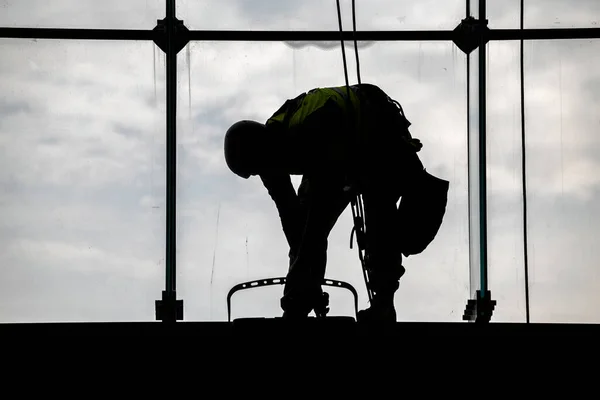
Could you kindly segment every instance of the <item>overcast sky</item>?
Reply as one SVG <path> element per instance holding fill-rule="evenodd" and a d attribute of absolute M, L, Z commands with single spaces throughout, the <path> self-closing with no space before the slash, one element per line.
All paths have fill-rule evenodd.
<path fill-rule="evenodd" d="M 164 289 L 165 225 L 165 57 L 152 43 L 24 40 L 0 39 L 0 322 L 154 320 L 154 303 Z M 258 179 L 241 180 L 227 169 L 222 156 L 222 139 L 227 126 L 239 119 L 266 120 L 285 100 L 311 88 L 345 84 L 339 46 L 328 49 L 279 43 L 192 43 L 179 54 L 178 115 L 178 208 L 177 231 L 178 298 L 184 299 L 186 320 L 226 320 L 226 294 L 233 285 L 251 279 L 286 275 L 288 250 L 275 207 Z M 579 40 L 556 42 L 527 42 L 525 62 L 531 316 L 535 322 L 599 322 L 600 250 L 596 243 L 599 187 L 600 67 L 600 41 Z M 451 43 L 433 42 L 364 44 L 360 51 L 362 81 L 377 84 L 401 103 L 411 123 L 411 133 L 425 144 L 420 156 L 429 172 L 450 181 L 448 210 L 438 237 L 423 254 L 405 259 L 407 272 L 395 297 L 399 321 L 460 321 L 471 290 L 469 269 L 466 56 Z M 494 321 L 525 321 L 521 175 L 519 42 L 488 44 L 488 180 L 490 288 L 498 303 Z M 282 2 L 273 0 L 179 1 L 178 16 L 192 29 L 338 29 L 335 1 Z M 151 29 L 164 15 L 164 1 L 0 1 L 0 26 Z M 358 29 L 453 29 L 465 14 L 464 0 L 414 2 L 381 0 L 357 3 Z M 598 27 L 600 4 L 596 0 L 526 1 L 526 27 Z M 359 292 L 361 309 L 367 306 L 365 287 L 356 248 L 350 249 L 351 211 L 347 209 L 330 235 L 327 277 L 351 282 Z M 233 316 L 278 316 L 282 286 L 241 291 L 233 297 Z M 488 2 L 491 27 L 518 28 L 518 1 Z M 330 289 L 332 315 L 353 315 L 352 296 L 342 289 Z M 354 51 L 347 47 L 351 84 L 356 81 Z M 350 0 L 343 4 L 345 27 L 351 29 Z"/>

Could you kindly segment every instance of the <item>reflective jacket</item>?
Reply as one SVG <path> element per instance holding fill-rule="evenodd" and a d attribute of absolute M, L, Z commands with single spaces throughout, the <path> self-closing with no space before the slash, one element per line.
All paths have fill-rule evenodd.
<path fill-rule="evenodd" d="M 347 92 L 347 88 L 344 86 L 340 87 L 316 88 L 301 94 L 293 99 L 289 99 L 267 120 L 266 125 L 269 126 L 279 125 L 279 127 L 286 129 L 293 129 L 303 124 L 306 119 L 317 111 L 321 110 L 332 101 L 343 111 L 345 116 L 353 119 L 358 117 L 359 101 L 356 91 L 356 87 L 350 87 L 350 101 L 352 105 L 351 113 L 347 112 L 349 108 Z"/>
<path fill-rule="evenodd" d="M 361 85 L 353 85 L 348 88 L 344 86 L 321 88 L 316 88 L 301 94 L 293 99 L 289 99 L 267 120 L 266 125 L 273 128 L 287 130 L 293 130 L 302 127 L 309 118 L 319 113 L 327 115 L 337 113 L 341 118 L 334 127 L 345 130 L 356 138 L 360 138 L 367 134 L 377 134 L 369 128 L 374 119 L 385 121 L 386 125 L 394 127 L 395 132 L 403 138 L 415 151 L 419 151 L 421 147 L 420 142 L 412 138 L 408 130 L 411 123 L 407 120 L 399 103 L 390 98 L 385 92 L 375 85 L 366 83 Z"/>
<path fill-rule="evenodd" d="M 339 121 L 339 125 L 348 127 L 345 122 L 349 122 L 352 129 L 364 122 L 364 132 L 376 135 L 379 132 L 372 132 L 370 123 L 375 117 L 384 120 L 380 127 L 391 125 L 393 133 L 399 135 L 402 151 L 417 152 L 421 149 L 420 141 L 412 138 L 408 130 L 410 123 L 405 117 L 401 106 L 375 85 L 363 84 L 360 89 L 356 86 L 350 86 L 350 97 L 345 86 L 325 88 L 317 88 L 286 101 L 267 121 L 266 125 L 277 129 L 290 130 L 300 127 L 313 115 L 329 107 L 324 114 L 328 115 L 329 110 L 337 109 L 342 111 L 343 120 Z M 425 250 L 437 235 L 442 223 L 446 210 L 449 182 L 434 176 L 425 171 L 417 157 L 413 152 L 414 165 L 409 169 L 419 175 L 409 190 L 403 193 L 401 203 L 395 215 L 397 226 L 401 230 L 399 248 L 404 256 L 419 254 Z M 284 198 L 282 188 L 286 188 L 290 194 L 294 192 L 288 177 L 278 177 L 273 181 L 262 179 L 277 205 L 280 198 Z M 394 158 L 402 158 L 400 149 L 391 148 L 386 140 L 381 142 L 385 155 Z M 383 154 L 380 158 L 386 158 Z"/>

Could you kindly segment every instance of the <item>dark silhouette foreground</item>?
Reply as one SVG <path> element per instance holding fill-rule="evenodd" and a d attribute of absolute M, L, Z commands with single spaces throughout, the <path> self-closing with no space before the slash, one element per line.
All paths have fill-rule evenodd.
<path fill-rule="evenodd" d="M 400 105 L 374 84 L 362 84 L 348 87 L 316 88 L 286 101 L 264 124 L 254 121 L 243 120 L 231 125 L 225 136 L 224 148 L 226 161 L 231 171 L 243 178 L 259 176 L 277 208 L 289 248 L 290 264 L 281 304 L 284 318 L 306 318 L 312 310 L 319 316 L 327 314 L 328 298 L 320 286 L 325 274 L 329 233 L 353 197 L 361 193 L 364 204 L 366 234 L 365 239 L 366 267 L 373 296 L 369 309 L 359 312 L 359 320 L 396 321 L 396 314 L 393 299 L 405 270 L 402 264 L 402 255 L 418 254 L 425 249 L 437 234 L 445 212 L 449 182 L 433 176 L 426 171 L 417 154 L 423 145 L 409 134 L 409 123 Z M 302 175 L 302 182 L 296 194 L 289 175 Z"/>

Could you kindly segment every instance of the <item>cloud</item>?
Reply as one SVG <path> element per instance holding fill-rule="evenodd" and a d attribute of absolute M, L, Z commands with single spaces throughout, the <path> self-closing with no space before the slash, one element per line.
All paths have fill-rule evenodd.
<path fill-rule="evenodd" d="M 145 99 L 152 97 L 152 45 L 148 43 L 73 43 L 53 42 L 37 43 L 10 40 L 5 46 L 6 59 L 0 63 L 3 76 L 2 87 L 10 95 L 4 102 L 10 101 L 14 110 L 3 115 L 2 157 L 13 167 L 0 172 L 4 176 L 10 174 L 22 184 L 54 183 L 64 185 L 130 184 L 156 166 L 152 159 L 160 156 L 165 117 L 157 107 L 150 107 Z M 125 119 L 120 115 L 124 110 L 127 115 Z M 68 152 L 64 147 L 68 139 Z M 128 53 L 131 58 L 122 56 Z M 17 105 L 27 104 L 26 108 Z M 19 140 L 13 139 L 18 134 Z"/>

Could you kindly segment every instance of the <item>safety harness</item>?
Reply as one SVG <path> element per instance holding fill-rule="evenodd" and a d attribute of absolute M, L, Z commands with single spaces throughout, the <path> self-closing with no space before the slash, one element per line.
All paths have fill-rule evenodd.
<path fill-rule="evenodd" d="M 356 191 L 351 200 L 351 206 L 354 224 L 350 238 L 350 248 L 352 248 L 352 241 L 354 234 L 356 237 L 359 257 L 361 264 L 369 301 L 373 301 L 373 291 L 370 285 L 368 262 L 368 254 L 366 254 L 364 209 L 362 199 L 361 191 Z M 340 1 L 336 0 L 343 62 L 346 87 L 346 91 L 347 111 L 350 121 L 350 126 L 355 126 L 355 143 L 360 143 L 360 135 L 362 132 L 362 118 L 358 118 L 358 124 L 354 124 L 352 118 L 352 105 L 350 101 L 350 89 L 344 43 Z M 353 35 L 356 59 L 358 87 L 358 95 L 359 99 L 358 104 L 358 115 L 361 115 L 362 97 L 360 71 L 360 66 L 358 50 L 358 46 L 356 38 L 356 23 L 355 0 L 352 0 Z M 357 190 L 352 184 L 346 190 L 353 191 Z"/>
<path fill-rule="evenodd" d="M 363 132 L 362 127 L 364 120 L 362 112 L 364 108 L 364 95 L 360 72 L 360 65 L 356 35 L 356 19 L 355 0 L 352 1 L 353 37 L 356 58 L 357 76 L 358 84 L 355 93 L 358 98 L 358 109 L 356 113 L 351 112 L 354 110 L 351 103 L 351 88 L 349 84 L 340 5 L 340 1 L 336 0 L 342 53 L 346 88 L 345 94 L 342 90 L 334 89 L 346 100 L 347 108 L 347 113 L 351 127 L 355 127 L 355 141 L 359 150 Z M 346 189 L 353 194 L 351 205 L 354 225 L 350 237 L 350 248 L 352 248 L 353 239 L 355 235 L 369 300 L 373 301 L 373 290 L 370 284 L 369 255 L 366 250 L 366 235 L 364 213 L 361 191 L 356 182 L 351 181 L 353 177 L 349 177 L 351 183 Z M 408 128 L 411 124 L 406 118 L 400 103 L 385 95 L 384 106 L 390 105 L 393 112 L 398 112 L 401 117 L 400 119 L 405 125 L 403 130 L 405 134 L 402 138 L 413 151 L 417 152 L 421 150 L 422 145 L 418 139 L 412 138 L 408 132 Z M 424 230 L 425 234 L 433 231 L 433 235 L 426 236 L 428 240 L 424 246 L 418 248 L 419 242 L 404 253 L 407 254 L 415 254 L 424 249 L 434 237 L 438 230 L 441 217 L 431 221 L 427 227 L 430 231 Z M 441 196 L 441 203 L 437 204 L 438 208 L 445 210 L 445 197 Z M 442 184 L 440 192 L 447 191 L 446 181 L 440 180 Z M 402 211 L 399 220 L 407 214 Z M 408 207 L 404 207 L 400 210 L 404 211 Z M 356 118 L 352 118 L 353 113 Z"/>

